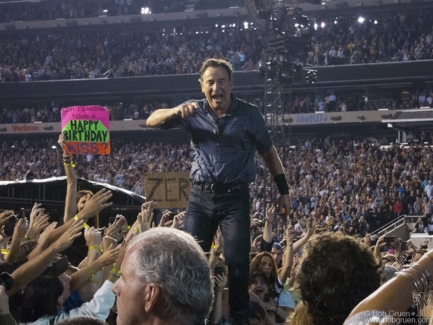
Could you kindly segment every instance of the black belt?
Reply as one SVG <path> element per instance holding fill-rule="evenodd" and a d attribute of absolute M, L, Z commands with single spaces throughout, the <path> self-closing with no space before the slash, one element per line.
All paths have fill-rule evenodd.
<path fill-rule="evenodd" d="M 193 185 L 198 187 L 203 191 L 217 193 L 227 193 L 238 190 L 248 188 L 248 184 L 243 182 L 238 182 L 240 183 L 221 184 L 223 183 L 193 183 L 195 184 Z"/>

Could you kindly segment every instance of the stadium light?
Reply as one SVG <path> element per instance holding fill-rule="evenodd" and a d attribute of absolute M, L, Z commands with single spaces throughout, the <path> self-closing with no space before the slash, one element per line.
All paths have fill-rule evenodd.
<path fill-rule="evenodd" d="M 151 14 L 150 8 L 148 7 L 142 7 L 141 10 L 141 14 Z"/>
<path fill-rule="evenodd" d="M 365 20 L 365 18 L 361 16 L 358 18 L 358 22 L 362 24 Z"/>

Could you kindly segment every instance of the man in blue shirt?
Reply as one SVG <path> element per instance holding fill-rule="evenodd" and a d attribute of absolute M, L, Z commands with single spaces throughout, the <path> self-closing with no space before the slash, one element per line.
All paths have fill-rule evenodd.
<path fill-rule="evenodd" d="M 210 250 L 214 235 L 219 225 L 224 239 L 224 256 L 228 268 L 229 290 L 229 302 L 233 324 L 249 324 L 248 294 L 249 280 L 250 224 L 249 212 L 250 204 L 248 184 L 254 181 L 254 157 L 256 149 L 263 158 L 280 192 L 279 206 L 280 212 L 285 216 L 290 206 L 288 192 L 288 186 L 279 157 L 272 143 L 259 108 L 234 97 L 231 93 L 233 87 L 232 70 L 231 65 L 224 60 L 210 59 L 203 63 L 200 73 L 200 85 L 206 99 L 188 101 L 174 108 L 157 110 L 145 121 L 148 126 L 180 127 L 191 135 L 194 157 L 190 175 L 193 186 L 190 194 L 184 229 L 197 238 L 204 251 Z"/>

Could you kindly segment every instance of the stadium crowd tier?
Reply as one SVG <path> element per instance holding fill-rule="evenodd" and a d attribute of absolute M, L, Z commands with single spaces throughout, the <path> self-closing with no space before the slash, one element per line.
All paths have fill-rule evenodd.
<path fill-rule="evenodd" d="M 30 2 L 16 3 L 8 3 L 2 4 L 2 9 L 0 12 L 0 23 L 4 23 L 18 21 L 30 21 L 53 20 L 61 18 L 71 19 L 97 17 L 102 15 L 111 16 L 134 15 L 143 14 L 158 13 L 181 12 L 188 8 L 185 0 L 148 0 L 144 1 L 134 0 L 112 0 L 96 2 L 81 2 L 73 0 L 66 0 L 61 2 L 56 2 L 46 1 L 35 4 Z M 203 10 L 225 8 L 242 5 L 243 1 L 235 0 L 198 0 L 193 5 L 193 10 Z M 142 10 L 147 7 L 149 10 Z"/>
<path fill-rule="evenodd" d="M 328 90 L 307 94 L 292 94 L 292 104 L 290 108 L 289 99 L 286 97 L 285 113 L 297 114 L 315 112 L 342 112 L 351 111 L 374 110 L 381 108 L 387 108 L 391 110 L 404 109 L 433 107 L 433 91 L 426 89 L 422 91 L 415 90 L 411 95 L 411 99 L 402 100 L 401 96 L 397 96 L 390 94 L 379 96 L 383 99 L 374 99 L 370 98 L 369 102 L 365 102 L 364 97 L 345 91 Z M 67 104 L 66 102 L 48 101 L 40 101 L 36 103 L 6 103 L 0 104 L 0 124 L 32 123 L 37 122 L 59 122 L 61 109 L 66 107 L 77 106 L 76 104 Z M 96 100 L 93 104 L 105 107 L 109 110 L 111 121 L 128 119 L 141 120 L 147 119 L 152 112 L 160 108 L 165 108 L 173 106 L 173 100 L 166 98 L 167 99 L 143 100 L 136 100 L 119 102 L 115 101 L 100 101 Z M 262 96 L 245 96 L 241 98 L 248 102 L 253 103 L 259 107 L 263 114 L 265 114 Z"/>
<path fill-rule="evenodd" d="M 295 150 L 278 148 L 290 185 L 290 191 L 293 207 L 290 216 L 294 221 L 305 216 L 313 216 L 324 223 L 332 216 L 332 222 L 335 229 L 344 224 L 343 220 L 357 222 L 362 214 L 371 229 L 375 229 L 401 214 L 420 214 L 423 210 L 415 209 L 414 203 L 419 200 L 423 204 L 431 204 L 431 194 L 424 188 L 432 178 L 431 148 L 413 144 L 408 149 L 397 146 L 382 148 L 377 144 L 359 143 L 353 144 L 349 141 L 333 141 L 326 139 L 306 139 L 298 143 Z M 149 173 L 183 171 L 189 171 L 192 163 L 191 150 L 187 144 L 133 142 L 127 143 L 113 134 L 110 155 L 83 155 L 74 157 L 77 175 L 85 179 L 113 185 L 130 190 L 145 196 L 143 180 L 143 176 Z M 0 160 L 0 179 L 12 181 L 25 178 L 26 173 L 31 170 L 37 179 L 64 175 L 58 152 L 52 149 L 55 139 L 49 139 L 42 142 L 30 142 L 25 139 L 14 143 L 3 142 L 1 147 L 2 153 Z M 276 202 L 277 190 L 271 181 L 266 177 L 262 160 L 256 159 L 256 181 L 250 185 L 251 205 L 252 217 L 263 221 L 265 205 L 269 202 Z M 431 135 L 427 135 L 423 132 L 418 140 L 431 143 Z M 357 228 L 350 230 L 355 234 Z M 402 206 L 397 210 L 400 201 Z"/>
<path fill-rule="evenodd" d="M 0 41 L 1 56 L 0 69 L 1 78 L 5 82 L 92 78 L 197 73 L 202 62 L 207 58 L 224 58 L 231 62 L 235 70 L 254 70 L 261 60 L 266 60 L 263 50 L 263 33 L 255 28 L 244 29 L 240 26 L 226 29 L 212 26 L 207 32 L 186 31 L 173 34 L 160 31 L 150 31 L 144 28 L 134 29 L 95 31 L 60 31 L 27 33 L 17 37 L 4 35 Z M 301 63 L 315 65 L 351 64 L 432 59 L 432 20 L 433 10 L 429 9 L 421 11 L 414 9 L 405 11 L 393 10 L 382 13 L 371 13 L 362 18 L 362 24 L 352 13 L 342 16 L 321 19 L 311 26 L 311 46 L 309 52 L 298 59 Z"/>

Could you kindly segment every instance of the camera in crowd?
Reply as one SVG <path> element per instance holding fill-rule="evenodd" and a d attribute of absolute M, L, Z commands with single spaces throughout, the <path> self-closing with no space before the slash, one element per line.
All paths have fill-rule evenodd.
<path fill-rule="evenodd" d="M 13 217 L 8 220 L 4 226 L 4 234 L 9 237 L 12 236 L 15 226 L 16 222 L 21 218 L 25 218 L 25 212 L 24 208 L 21 208 L 19 212 L 15 214 L 14 215 Z"/>

